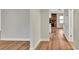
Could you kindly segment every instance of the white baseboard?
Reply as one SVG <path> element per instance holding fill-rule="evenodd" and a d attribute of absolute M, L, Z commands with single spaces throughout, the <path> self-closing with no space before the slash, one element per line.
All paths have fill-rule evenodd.
<path fill-rule="evenodd" d="M 30 50 L 35 50 L 35 49 L 39 44 L 41 40 L 39 40 L 35 45 L 34 47 L 30 47 Z"/>
<path fill-rule="evenodd" d="M 40 39 L 40 41 L 49 41 L 49 39 L 47 38 L 42 38 L 44 39 Z"/>
<path fill-rule="evenodd" d="M 27 39 L 21 38 L 16 38 L 12 39 L 14 38 L 7 39 L 3 38 L 0 40 L 5 41 L 30 41 L 30 39 L 26 38 Z"/>
<path fill-rule="evenodd" d="M 50 41 L 47 39 L 40 39 L 35 45 L 32 49 L 31 47 L 30 50 L 35 50 L 35 49 L 39 44 L 41 41 Z"/>
<path fill-rule="evenodd" d="M 69 42 L 75 42 L 73 41 L 64 34 L 64 35 Z"/>
<path fill-rule="evenodd" d="M 69 42 L 73 42 L 74 41 L 70 40 L 64 33 L 64 35 Z M 70 44 L 74 50 L 78 50 L 71 44 Z"/>
<path fill-rule="evenodd" d="M 70 41 L 68 37 L 64 34 L 64 35 L 68 41 Z"/>

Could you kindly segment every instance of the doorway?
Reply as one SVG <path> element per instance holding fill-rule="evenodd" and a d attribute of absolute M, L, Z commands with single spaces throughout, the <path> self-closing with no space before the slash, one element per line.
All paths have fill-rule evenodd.
<path fill-rule="evenodd" d="M 56 28 L 57 26 L 57 14 L 53 14 L 52 12 L 50 20 L 51 24 L 51 26 Z"/>
<path fill-rule="evenodd" d="M 51 17 L 49 19 L 50 28 L 48 29 L 50 29 L 50 33 L 55 32 L 55 31 L 51 29 L 56 29 L 57 27 L 57 14 L 55 13 L 51 13 Z"/>

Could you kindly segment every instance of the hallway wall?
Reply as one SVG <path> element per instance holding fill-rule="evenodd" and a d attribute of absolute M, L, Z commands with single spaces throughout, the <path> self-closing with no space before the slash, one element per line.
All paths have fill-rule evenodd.
<path fill-rule="evenodd" d="M 30 40 L 30 44 L 31 48 L 35 48 L 35 47 L 41 40 L 44 41 L 48 41 L 49 29 L 48 30 L 49 20 L 49 10 L 47 9 L 43 10 L 45 9 L 41 10 L 43 9 L 29 9 L 31 10 L 27 9 L 2 9 L 1 12 L 1 21 L 2 19 L 1 24 L 1 29 L 2 27 L 1 36 L 1 40 L 7 40 L 20 41 L 21 40 L 22 41 L 26 41 Z"/>
<path fill-rule="evenodd" d="M 2 25 L 1 23 L 2 30 L 1 35 L 1 40 L 24 40 L 22 41 L 26 40 L 25 41 L 29 40 L 29 34 L 30 36 L 29 32 L 30 28 L 29 13 L 29 12 L 28 8 L 27 10 L 21 9 L 23 10 L 19 9 L 2 9 L 1 12 L 1 18 L 2 22 L 1 20 Z"/>
<path fill-rule="evenodd" d="M 64 11 L 64 32 L 65 36 L 69 41 L 69 11 L 70 10 L 66 9 Z"/>
<path fill-rule="evenodd" d="M 48 25 L 49 27 L 49 10 L 47 9 L 42 9 L 40 10 L 41 20 L 40 24 L 41 28 L 41 39 L 44 41 L 48 41 L 49 30 Z"/>
<path fill-rule="evenodd" d="M 74 12 L 74 22 L 73 20 L 74 24 L 74 42 L 76 49 L 79 49 L 79 9 L 75 9 Z"/>
<path fill-rule="evenodd" d="M 0 10 L 0 32 L 1 30 L 1 8 Z"/>
<path fill-rule="evenodd" d="M 0 41 L 1 39 L 1 30 L 2 32 L 1 27 L 1 8 L 0 11 Z"/>
<path fill-rule="evenodd" d="M 73 10 L 71 9 L 65 9 L 64 12 L 64 31 L 65 37 L 69 40 L 67 41 L 73 42 L 74 41 L 73 36 Z"/>
<path fill-rule="evenodd" d="M 34 49 L 38 44 L 40 39 L 40 10 L 38 9 L 31 9 L 30 12 L 30 49 Z"/>
<path fill-rule="evenodd" d="M 73 9 L 69 9 L 69 39 L 72 43 L 74 41 L 73 36 L 73 19 L 74 21 L 73 16 L 74 18 L 73 13 Z"/>
<path fill-rule="evenodd" d="M 30 35 L 31 40 L 30 38 L 30 44 L 31 48 L 29 49 L 33 49 L 37 47 L 37 46 L 40 42 L 41 41 L 48 41 L 49 29 L 48 30 L 49 20 L 49 10 L 47 9 L 43 10 L 45 9 L 31 9 L 30 12 L 30 29 L 31 33 L 30 31 L 31 37 Z"/>

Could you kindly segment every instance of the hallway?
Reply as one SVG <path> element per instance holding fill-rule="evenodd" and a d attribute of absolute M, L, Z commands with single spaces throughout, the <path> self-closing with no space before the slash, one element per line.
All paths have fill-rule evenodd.
<path fill-rule="evenodd" d="M 36 49 L 37 50 L 73 50 L 72 46 L 70 44 L 67 40 L 63 35 L 63 31 L 64 30 L 60 29 L 53 28 L 53 32 L 48 36 L 50 36 L 49 41 L 50 42 L 47 42 L 43 41 L 45 42 L 40 42 L 40 43 Z"/>

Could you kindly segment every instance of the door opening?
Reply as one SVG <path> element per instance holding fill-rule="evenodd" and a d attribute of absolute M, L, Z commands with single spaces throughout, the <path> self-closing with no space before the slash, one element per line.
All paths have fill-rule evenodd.
<path fill-rule="evenodd" d="M 51 17 L 49 19 L 49 31 L 50 33 L 53 32 L 52 28 L 57 28 L 57 14 L 53 13 L 51 13 Z"/>

